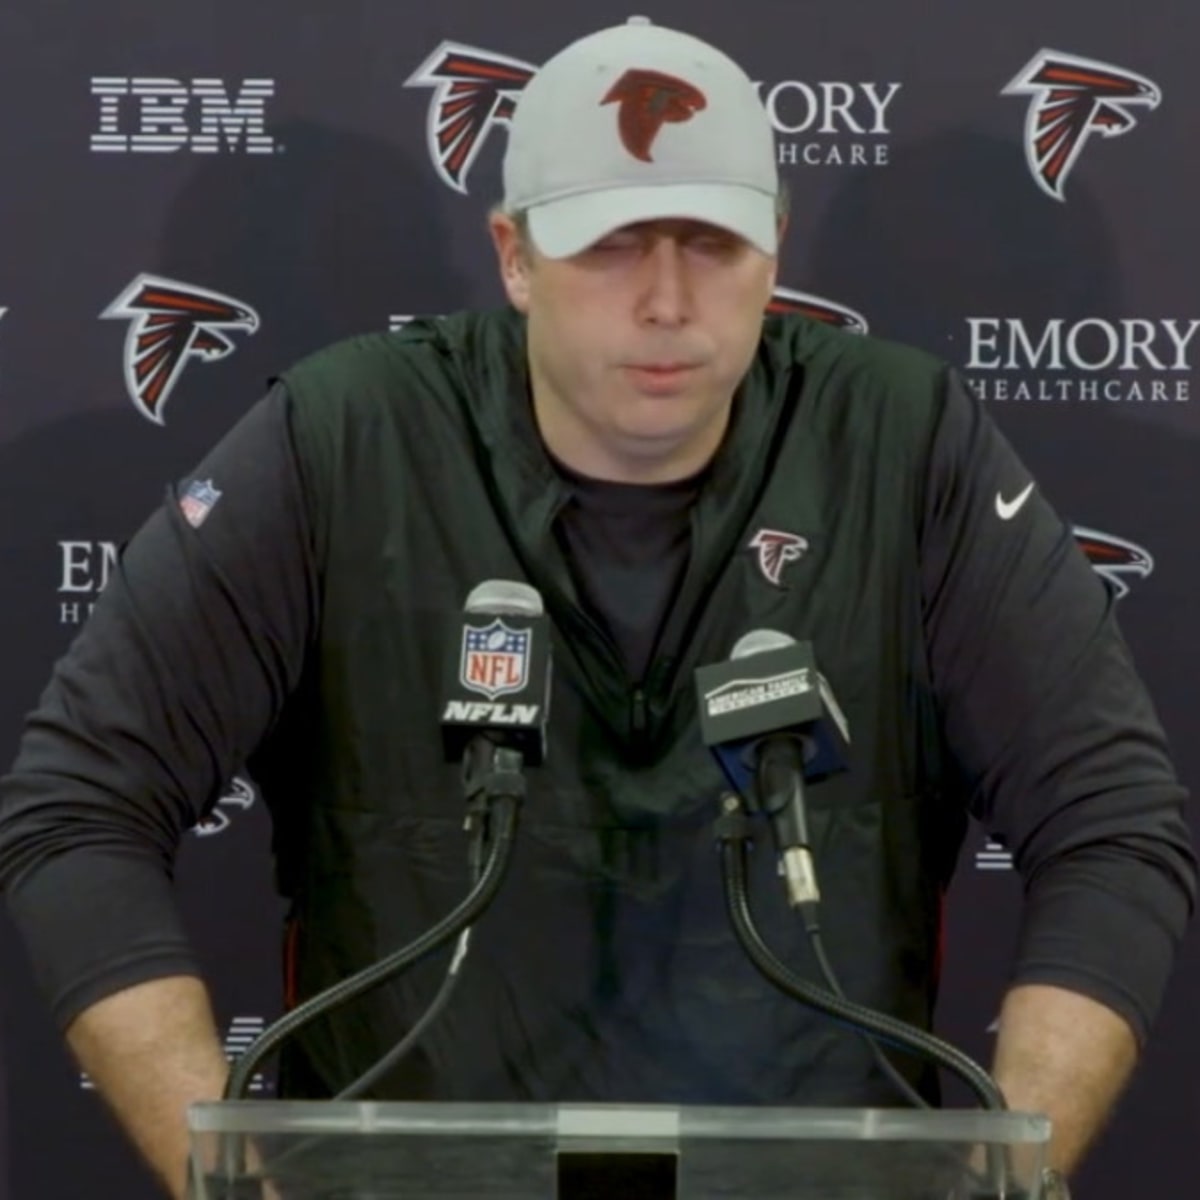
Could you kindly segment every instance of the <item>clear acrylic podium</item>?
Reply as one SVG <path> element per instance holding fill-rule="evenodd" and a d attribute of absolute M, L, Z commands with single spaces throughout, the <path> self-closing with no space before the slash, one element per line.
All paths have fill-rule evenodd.
<path fill-rule="evenodd" d="M 192 1142 L 192 1200 L 591 1200 L 921 1200 L 1037 1200 L 1050 1123 L 1041 1116 L 1017 1113 L 872 1109 L 736 1108 L 585 1105 L 522 1105 L 242 1101 L 196 1105 L 189 1113 Z"/>

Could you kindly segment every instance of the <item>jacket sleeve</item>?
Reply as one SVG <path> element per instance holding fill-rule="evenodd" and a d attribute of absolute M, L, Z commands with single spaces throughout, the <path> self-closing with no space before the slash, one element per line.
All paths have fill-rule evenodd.
<path fill-rule="evenodd" d="M 972 813 L 1012 854 L 1026 891 L 1013 982 L 1053 984 L 1091 996 L 1125 1017 L 1143 1040 L 1158 1009 L 1177 947 L 1194 905 L 1196 866 L 1183 813 L 1186 794 L 1175 777 L 1163 730 L 1117 625 L 1115 593 L 1091 570 L 1070 529 L 1055 512 L 1005 439 L 953 372 L 946 373 L 929 453 L 920 521 L 921 587 L 930 668 L 946 741 L 968 791 Z"/>
<path fill-rule="evenodd" d="M 273 724 L 298 679 L 316 618 L 316 570 L 303 485 L 291 438 L 288 394 L 278 385 L 236 425 L 191 475 L 168 490 L 164 503 L 122 551 L 107 585 L 26 723 L 15 764 L 0 784 L 0 882 L 39 979 L 62 1026 L 104 995 L 152 978 L 198 971 L 175 902 L 171 878 L 180 837 L 206 813 Z"/>

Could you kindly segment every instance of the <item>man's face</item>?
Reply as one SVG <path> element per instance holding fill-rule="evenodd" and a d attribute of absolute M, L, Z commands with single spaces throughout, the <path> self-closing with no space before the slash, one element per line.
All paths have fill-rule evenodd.
<path fill-rule="evenodd" d="M 510 302 L 527 316 L 530 368 L 538 423 L 551 451 L 581 472 L 607 478 L 649 481 L 676 478 L 700 469 L 716 449 L 725 428 L 734 391 L 749 367 L 759 340 L 764 310 L 774 285 L 776 262 L 736 235 L 702 223 L 683 220 L 654 221 L 620 228 L 571 259 L 548 259 L 520 238 L 508 217 L 493 216 L 492 229 Z"/>

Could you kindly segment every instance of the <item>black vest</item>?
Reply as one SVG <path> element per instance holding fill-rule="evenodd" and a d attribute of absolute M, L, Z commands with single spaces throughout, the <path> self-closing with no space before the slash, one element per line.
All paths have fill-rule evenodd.
<path fill-rule="evenodd" d="M 280 882 L 294 901 L 294 998 L 304 998 L 411 940 L 454 907 L 469 888 L 460 775 L 441 761 L 438 690 L 467 592 L 485 578 L 525 579 L 541 591 L 553 624 L 554 690 L 547 765 L 531 770 L 513 864 L 503 892 L 477 927 L 457 997 L 420 1046 L 373 1095 L 390 1098 L 707 1103 L 871 1104 L 896 1100 L 859 1040 L 771 988 L 745 958 L 728 924 L 712 827 L 725 782 L 700 740 L 692 675 L 697 665 L 724 659 L 743 632 L 770 627 L 810 641 L 851 725 L 852 771 L 809 791 L 827 949 L 849 997 L 928 1026 L 936 985 L 941 897 L 964 831 L 964 805 L 944 792 L 940 737 L 925 664 L 917 564 L 918 512 L 942 368 L 928 356 L 791 317 L 768 318 L 759 352 L 735 401 L 731 427 L 694 509 L 691 564 L 646 680 L 628 681 L 610 640 L 577 601 L 552 528 L 565 492 L 536 435 L 528 403 L 522 319 L 508 312 L 449 318 L 342 344 L 303 362 L 284 377 L 295 403 L 295 438 L 322 568 L 321 615 L 303 684 L 252 766 L 275 816 Z M 439 986 L 444 956 L 316 1024 L 284 1055 L 282 1087 L 291 1096 L 335 1093 L 401 1038 Z M 787 910 L 768 840 L 750 855 L 750 900 L 767 941 L 794 970 L 818 978 L 799 921 Z M 763 530 L 802 538 L 780 562 Z"/>

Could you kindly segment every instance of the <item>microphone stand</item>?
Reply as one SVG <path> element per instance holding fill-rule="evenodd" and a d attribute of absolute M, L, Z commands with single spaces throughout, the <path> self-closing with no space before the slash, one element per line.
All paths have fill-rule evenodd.
<path fill-rule="evenodd" d="M 787 995 L 858 1032 L 866 1032 L 905 1051 L 935 1062 L 963 1080 L 987 1111 L 1008 1111 L 1005 1098 L 988 1072 L 965 1053 L 937 1037 L 808 982 L 782 963 L 764 942 L 750 910 L 746 880 L 746 846 L 751 840 L 748 821 L 741 798 L 728 792 L 721 798 L 721 812 L 714 829 L 721 848 L 721 862 L 726 906 L 737 937 L 748 957 L 767 981 Z M 1011 1175 L 1004 1151 L 990 1145 L 987 1149 L 990 1178 L 996 1181 L 989 1194 L 1001 1197 L 1015 1195 L 1007 1181 Z"/>
<path fill-rule="evenodd" d="M 463 759 L 463 775 L 468 805 L 466 827 L 471 834 L 471 866 L 476 882 L 465 899 L 443 919 L 411 943 L 315 995 L 287 1013 L 255 1040 L 232 1066 L 222 1097 L 225 1101 L 246 1099 L 250 1083 L 263 1060 L 287 1039 L 317 1019 L 382 984 L 421 961 L 475 923 L 496 897 L 510 866 L 521 802 L 526 794 L 522 754 L 516 750 L 496 745 L 482 736 L 472 741 Z M 226 1145 L 222 1156 L 226 1181 L 233 1184 L 245 1170 L 245 1147 L 241 1136 Z M 320 1140 L 314 1139 L 286 1151 L 274 1165 Z M 487 842 L 488 851 L 480 871 L 480 848 Z"/>

